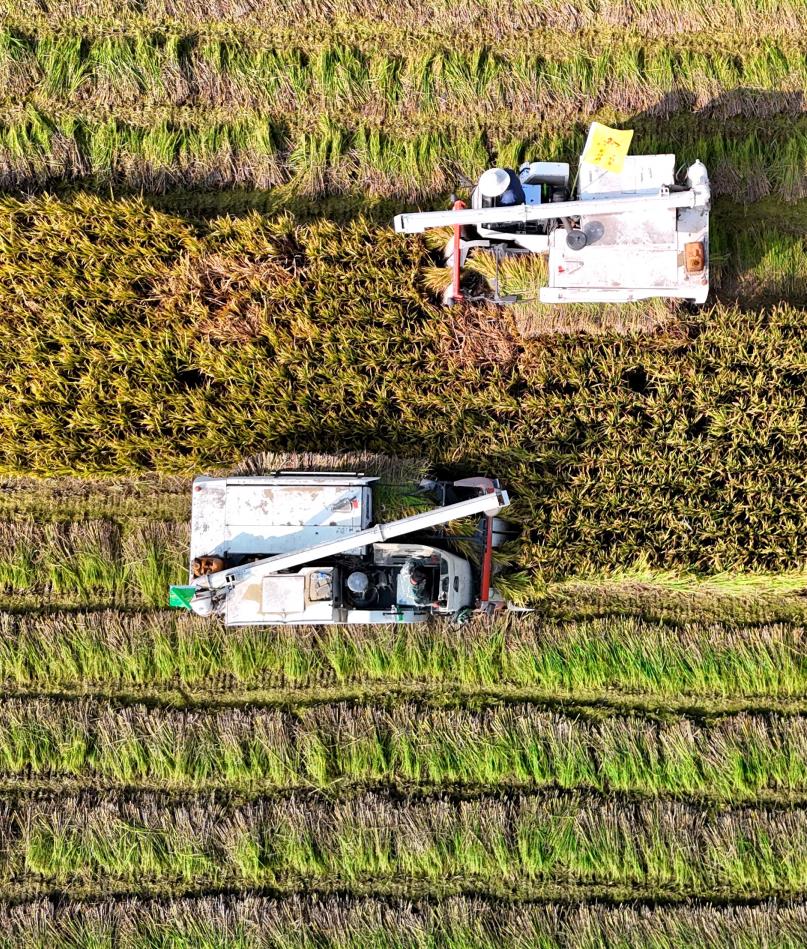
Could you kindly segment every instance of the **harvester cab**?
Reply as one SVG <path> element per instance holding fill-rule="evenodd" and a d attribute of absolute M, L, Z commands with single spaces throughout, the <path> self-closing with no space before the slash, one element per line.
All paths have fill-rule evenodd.
<path fill-rule="evenodd" d="M 474 607 L 488 608 L 493 600 L 490 584 L 492 550 L 503 537 L 497 515 L 510 501 L 497 482 L 479 477 L 453 482 L 423 482 L 438 506 L 391 522 L 376 524 L 373 519 L 373 490 L 379 479 L 356 473 L 286 472 L 267 476 L 196 478 L 193 484 L 189 580 L 187 586 L 171 587 L 171 602 L 200 614 L 221 616 L 227 626 L 260 625 L 415 623 L 437 614 L 462 618 Z M 481 568 L 472 564 L 442 527 L 452 520 L 473 516 L 481 519 L 477 532 L 481 540 Z"/>
<path fill-rule="evenodd" d="M 480 176 L 471 196 L 471 207 L 457 201 L 451 210 L 400 214 L 393 220 L 397 233 L 414 233 L 437 227 L 453 226 L 454 234 L 444 250 L 446 265 L 453 269 L 453 281 L 445 296 L 446 304 L 462 298 L 460 269 L 469 253 L 480 247 L 496 254 L 496 264 L 506 254 L 539 254 L 548 256 L 547 285 L 540 289 L 539 298 L 542 303 L 623 302 L 654 297 L 676 298 L 704 304 L 709 291 L 709 236 L 710 187 L 706 167 L 698 160 L 677 177 L 674 154 L 626 156 L 618 173 L 580 159 L 574 195 L 570 197 L 570 171 L 568 163 L 526 162 L 517 170 L 491 167 Z M 518 298 L 501 296 L 496 277 L 493 302 L 510 303 Z"/>

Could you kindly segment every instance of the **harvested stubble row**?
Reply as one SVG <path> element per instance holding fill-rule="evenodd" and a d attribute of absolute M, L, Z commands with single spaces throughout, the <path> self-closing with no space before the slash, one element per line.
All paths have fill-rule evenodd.
<path fill-rule="evenodd" d="M 318 949 L 335 946 L 345 949 L 446 949 L 523 949 L 527 946 L 545 949 L 596 949 L 617 945 L 623 949 L 660 949 L 683 946 L 693 949 L 734 949 L 762 945 L 786 949 L 801 949 L 807 924 L 807 907 L 802 903 L 784 905 L 774 902 L 745 907 L 693 906 L 613 907 L 601 904 L 504 904 L 473 897 L 451 897 L 439 903 L 336 896 L 272 898 L 256 896 L 214 896 L 163 901 L 135 899 L 79 905 L 40 901 L 13 907 L 0 907 L 0 945 L 9 949 L 48 949 L 55 945 L 69 945 L 74 949 L 113 945 L 130 949 L 152 949 L 156 945 L 197 949 L 224 946 L 240 949 Z"/>
<path fill-rule="evenodd" d="M 26 596 L 39 604 L 48 602 L 86 604 L 134 603 L 138 605 L 159 606 L 165 605 L 169 583 L 184 580 L 184 557 L 189 531 L 187 523 L 157 522 L 137 519 L 123 525 L 107 520 L 92 520 L 64 523 L 39 524 L 33 519 L 0 522 L 0 601 L 19 606 Z"/>
<path fill-rule="evenodd" d="M 774 17 L 768 0 L 717 0 L 709 6 L 673 4 L 668 0 L 602 0 L 594 5 L 586 0 L 550 0 L 538 6 L 528 0 L 516 0 L 504 7 L 490 0 L 446 4 L 435 0 L 414 0 L 396 11 L 395 21 L 404 29 L 437 32 L 452 38 L 458 33 L 483 42 L 493 36 L 506 37 L 551 28 L 573 31 L 606 32 L 614 28 L 630 28 L 641 35 L 676 38 L 681 32 L 714 34 L 741 32 L 751 37 L 776 36 L 791 38 L 805 33 L 805 10 L 798 0 L 777 1 Z M 62 28 L 77 18 L 119 24 L 130 22 L 137 28 L 145 23 L 186 24 L 202 28 L 214 23 L 233 23 L 243 27 L 277 28 L 278 23 L 295 23 L 301 31 L 308 25 L 332 28 L 335 22 L 345 29 L 353 26 L 356 33 L 389 25 L 391 8 L 381 0 L 340 0 L 322 8 L 296 0 L 269 0 L 248 6 L 228 0 L 200 3 L 196 0 L 72 0 L 44 7 L 38 0 L 20 0 L 13 12 L 21 23 L 47 24 Z"/>
<path fill-rule="evenodd" d="M 432 261 L 423 245 L 359 221 L 340 229 L 328 221 L 298 227 L 290 217 L 215 219 L 201 235 L 186 222 L 133 201 L 108 201 L 84 196 L 66 201 L 49 198 L 0 202 L 0 382 L 5 396 L 0 409 L 0 471 L 53 473 L 148 470 L 186 472 L 230 464 L 263 449 L 329 450 L 367 448 L 504 477 L 515 501 L 507 514 L 532 531 L 517 557 L 529 597 L 543 592 L 543 578 L 579 576 L 639 562 L 649 569 L 782 571 L 800 564 L 807 535 L 804 424 L 807 342 L 804 311 L 781 307 L 753 313 L 720 306 L 679 320 L 670 336 L 519 341 L 502 315 L 499 333 L 510 343 L 505 358 L 482 364 L 455 351 L 448 315 L 421 290 L 422 272 Z"/>
<path fill-rule="evenodd" d="M 425 628 L 402 626 L 226 630 L 205 620 L 178 613 L 124 613 L 112 612 L 0 616 L 0 678 L 6 692 L 71 691 L 172 693 L 176 687 L 191 698 L 198 692 L 222 698 L 269 690 L 337 691 L 343 687 L 350 696 L 360 689 L 416 689 L 419 694 L 491 694 L 517 688 L 566 699 L 642 694 L 664 705 L 676 700 L 713 699 L 718 707 L 802 699 L 807 695 L 807 658 L 804 628 L 785 624 L 763 627 L 692 624 L 680 627 L 623 617 L 580 622 L 550 623 L 524 616 L 517 622 L 475 623 L 459 628 L 438 624 Z"/>
<path fill-rule="evenodd" d="M 657 796 L 695 797 L 719 802 L 807 800 L 807 718 L 738 714 L 701 727 L 683 718 L 657 722 L 634 716 L 608 715 L 590 720 L 545 712 L 525 704 L 477 712 L 465 709 L 435 710 L 404 702 L 389 709 L 332 705 L 289 712 L 249 709 L 178 711 L 134 705 L 123 709 L 102 701 L 86 699 L 77 702 L 5 700 L 0 706 L 0 781 L 8 791 L 47 787 L 62 792 L 82 787 L 158 788 L 167 791 L 229 790 L 249 797 L 279 791 L 321 789 L 343 793 L 361 787 L 390 787 L 430 793 L 441 788 L 504 791 L 552 787 Z"/>
<path fill-rule="evenodd" d="M 695 37 L 654 43 L 626 33 L 618 47 L 560 32 L 492 50 L 487 44 L 468 51 L 434 41 L 393 48 L 383 36 L 332 35 L 307 38 L 214 29 L 189 33 L 141 30 L 127 34 L 76 24 L 75 29 L 27 36 L 17 28 L 0 29 L 0 108 L 11 118 L 24 100 L 50 112 L 125 118 L 163 108 L 221 110 L 221 115 L 255 112 L 277 118 L 284 115 L 295 129 L 314 128 L 320 115 L 341 115 L 348 123 L 405 121 L 422 125 L 439 117 L 455 124 L 464 113 L 485 114 L 486 122 L 506 127 L 505 112 L 518 112 L 509 119 L 510 128 L 538 118 L 555 127 L 609 108 L 621 114 L 647 111 L 658 117 L 681 111 L 707 109 L 711 118 L 801 113 L 807 79 L 804 47 L 766 39 L 738 47 L 721 37 Z"/>
<path fill-rule="evenodd" d="M 157 794 L 123 798 L 108 794 L 100 803 L 95 797 L 11 803 L 2 807 L 2 853 L 0 857 L 0 895 L 25 898 L 57 887 L 63 895 L 133 894 L 199 892 L 220 888 L 267 887 L 287 892 L 302 887 L 367 893 L 452 895 L 473 890 L 511 899 L 570 894 L 604 885 L 627 899 L 662 892 L 674 899 L 728 893 L 745 898 L 795 895 L 807 887 L 807 811 L 748 809 L 712 813 L 674 801 L 628 804 L 563 794 L 509 799 L 481 798 L 463 802 L 440 800 L 398 803 L 374 794 L 332 804 L 292 797 L 230 808 L 205 797 L 177 806 Z"/>
<path fill-rule="evenodd" d="M 143 473 L 136 477 L 95 479 L 72 477 L 52 478 L 18 477 L 0 478 L 0 532 L 5 531 L 4 520 L 14 520 L 27 526 L 29 520 L 39 524 L 111 520 L 128 522 L 143 521 L 187 522 L 190 517 L 190 479 L 177 477 L 160 477 Z M 2 544 L 15 541 L 13 537 L 4 537 Z"/>
<path fill-rule="evenodd" d="M 474 124 L 436 131 L 414 127 L 410 133 L 393 134 L 372 124 L 350 125 L 324 114 L 315 127 L 290 134 L 285 121 L 250 112 L 223 119 L 219 113 L 194 110 L 178 117 L 172 109 L 156 111 L 148 124 L 128 118 L 88 118 L 72 113 L 44 113 L 31 106 L 24 115 L 0 123 L 0 187 L 7 190 L 40 189 L 75 182 L 106 191 L 110 183 L 133 190 L 160 193 L 173 189 L 269 188 L 286 184 L 285 196 L 359 193 L 362 199 L 387 197 L 402 201 L 432 199 L 457 187 L 459 180 L 474 176 L 492 163 L 511 165 L 536 157 L 568 160 L 580 152 L 589 118 L 561 130 L 535 134 L 533 128 L 510 124 L 512 112 L 505 112 L 500 128 L 487 131 Z M 635 125 L 634 150 L 646 152 L 676 152 L 683 165 L 700 158 L 711 170 L 713 193 L 752 202 L 771 195 L 789 203 L 807 196 L 804 170 L 807 142 L 804 117 L 725 118 L 716 134 L 710 117 L 678 113 L 659 132 L 657 120 L 598 114 L 598 118 Z"/>

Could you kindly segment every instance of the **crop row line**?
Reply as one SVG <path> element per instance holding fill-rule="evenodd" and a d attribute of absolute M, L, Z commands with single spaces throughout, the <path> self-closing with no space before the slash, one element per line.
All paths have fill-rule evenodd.
<path fill-rule="evenodd" d="M 554 129 L 542 121 L 543 132 L 535 134 L 533 122 L 508 109 L 498 113 L 501 123 L 480 128 L 477 118 L 450 120 L 436 133 L 432 119 L 406 134 L 391 134 L 380 119 L 344 120 L 303 108 L 309 128 L 296 128 L 283 118 L 253 112 L 216 121 L 208 115 L 152 115 L 146 125 L 110 117 L 91 119 L 59 109 L 49 112 L 30 107 L 0 124 L 0 185 L 6 189 L 45 187 L 54 181 L 87 180 L 101 186 L 106 182 L 158 192 L 180 187 L 221 189 L 234 186 L 273 187 L 287 182 L 303 195 L 359 190 L 372 195 L 414 200 L 451 191 L 462 177 L 474 177 L 492 162 L 509 165 L 534 157 L 567 160 L 580 153 L 589 117 Z M 598 115 L 609 122 L 629 120 L 636 128 L 635 151 L 668 152 L 675 149 L 682 164 L 700 158 L 710 169 L 714 193 L 752 202 L 771 194 L 790 202 L 805 196 L 804 158 L 807 142 L 802 118 L 774 115 L 764 119 L 723 118 L 716 132 L 713 116 L 678 113 L 660 128 L 656 116 L 634 122 L 628 116 Z M 486 123 L 497 116 L 485 114 Z"/>
<path fill-rule="evenodd" d="M 525 686 L 498 685 L 470 687 L 446 678 L 436 683 L 416 679 L 404 684 L 377 679 L 371 682 L 340 685 L 311 685 L 303 687 L 243 687 L 223 677 L 208 688 L 186 688 L 179 685 L 116 687 L 89 685 L 59 689 L 22 689 L 6 686 L 4 698 L 11 700 L 52 700 L 75 702 L 91 697 L 121 708 L 141 705 L 148 708 L 193 711 L 218 711 L 252 709 L 291 711 L 335 704 L 354 706 L 415 702 L 422 708 L 444 709 L 469 707 L 479 709 L 502 705 L 527 704 L 534 708 L 585 717 L 597 714 L 680 716 L 696 723 L 706 723 L 728 716 L 743 714 L 766 716 L 807 716 L 807 697 L 731 697 L 719 693 L 673 696 L 652 693 L 605 690 L 543 690 Z"/>
<path fill-rule="evenodd" d="M 0 856 L 0 894 L 9 899 L 25 877 L 29 891 L 35 886 L 97 892 L 102 882 L 107 892 L 147 892 L 150 885 L 162 889 L 240 887 L 334 886 L 346 891 L 377 891 L 398 886 L 411 896 L 419 892 L 443 895 L 471 889 L 506 898 L 546 898 L 549 892 L 577 886 L 606 887 L 682 898 L 722 891 L 730 899 L 799 895 L 807 886 L 807 812 L 757 809 L 742 812 L 708 813 L 702 807 L 667 801 L 630 804 L 575 799 L 569 796 L 498 800 L 393 802 L 373 795 L 343 801 L 316 803 L 291 797 L 224 809 L 211 800 L 176 807 L 158 797 L 131 801 L 105 795 L 103 801 L 61 799 L 57 810 L 48 801 L 1 807 L 3 844 Z"/>
<path fill-rule="evenodd" d="M 185 692 L 252 693 L 261 690 L 332 690 L 332 696 L 381 689 L 430 689 L 471 693 L 528 690 L 533 694 L 572 696 L 643 695 L 662 704 L 684 698 L 696 705 L 703 699 L 723 700 L 729 709 L 734 702 L 797 702 L 807 694 L 807 661 L 804 649 L 804 627 L 787 624 L 756 626 L 703 624 L 671 625 L 624 616 L 573 622 L 548 621 L 539 616 L 507 617 L 491 624 L 476 622 L 460 628 L 438 622 L 425 629 L 408 626 L 243 629 L 234 631 L 191 615 L 169 611 L 123 613 L 110 611 L 0 615 L 0 679 L 7 690 L 135 690 L 139 688 Z"/>
<path fill-rule="evenodd" d="M 724 886 L 687 888 L 661 887 L 655 885 L 537 881 L 528 884 L 457 876 L 428 882 L 403 875 L 378 880 L 370 877 L 358 877 L 347 883 L 339 876 L 321 876 L 313 880 L 308 876 L 287 874 L 270 884 L 249 884 L 240 876 L 218 876 L 215 881 L 203 877 L 196 881 L 156 880 L 146 877 L 124 882 L 112 878 L 86 883 L 74 878 L 62 884 L 52 884 L 45 881 L 0 883 L 0 900 L 9 910 L 48 902 L 83 909 L 101 904 L 108 899 L 121 906 L 138 900 L 171 906 L 175 901 L 212 899 L 221 902 L 233 897 L 275 900 L 299 898 L 358 900 L 439 904 L 448 900 L 478 899 L 502 908 L 524 906 L 576 906 L 589 904 L 606 907 L 631 906 L 635 908 L 646 906 L 668 908 L 705 905 L 731 910 L 769 904 L 791 906 L 805 899 L 802 888 L 766 884 L 737 897 L 728 892 Z M 200 949 L 209 943 L 202 941 Z"/>
<path fill-rule="evenodd" d="M 552 949 L 597 949 L 604 945 L 619 945 L 629 949 L 645 949 L 649 945 L 685 945 L 698 949 L 735 949 L 739 945 L 775 944 L 783 949 L 800 949 L 807 920 L 805 904 L 764 903 L 754 906 L 689 905 L 683 906 L 610 906 L 604 903 L 548 904 L 516 904 L 471 897 L 449 897 L 437 903 L 331 895 L 291 895 L 285 898 L 223 894 L 161 901 L 123 898 L 114 902 L 108 897 L 98 904 L 60 905 L 45 899 L 15 907 L 0 907 L 0 939 L 18 949 L 40 949 L 69 941 L 77 949 L 111 943 L 140 949 L 160 941 L 191 947 L 232 944 L 248 949 L 274 945 L 288 949 L 314 949 L 337 942 L 343 949 L 362 949 L 371 944 L 397 949 L 434 949 L 447 945 L 473 945 L 479 949 L 515 949 L 529 944 Z"/>
<path fill-rule="evenodd" d="M 474 712 L 467 709 L 431 709 L 408 702 L 387 708 L 328 705 L 288 712 L 255 708 L 181 711 L 140 706 L 118 707 L 84 697 L 80 702 L 6 699 L 0 706 L 0 778 L 56 782 L 61 778 L 129 787 L 163 785 L 169 790 L 225 788 L 251 795 L 302 787 L 335 791 L 364 785 L 405 788 L 552 787 L 645 795 L 666 795 L 735 803 L 763 798 L 793 802 L 807 795 L 807 718 L 740 714 L 701 726 L 683 718 L 657 721 L 621 715 L 556 714 L 520 704 Z"/>
<path fill-rule="evenodd" d="M 464 802 L 484 799 L 508 801 L 518 796 L 532 796 L 569 791 L 563 784 L 535 784 L 506 779 L 494 785 L 462 783 L 450 784 L 433 784 L 421 781 L 416 784 L 393 781 L 335 781 L 325 789 L 306 783 L 290 784 L 281 788 L 271 783 L 254 783 L 235 788 L 229 784 L 210 781 L 190 789 L 184 785 L 142 780 L 132 783 L 55 773 L 41 777 L 29 777 L 17 775 L 12 778 L 0 777 L 0 800 L 18 805 L 28 800 L 41 800 L 46 797 L 56 807 L 61 800 L 83 794 L 101 795 L 120 794 L 133 801 L 141 794 L 159 794 L 166 802 L 187 803 L 192 793 L 205 795 L 232 806 L 282 800 L 287 798 L 348 801 L 368 794 L 413 802 L 434 800 Z M 604 792 L 609 798 L 624 804 L 660 801 L 677 802 L 725 811 L 733 806 L 743 808 L 752 805 L 775 811 L 807 810 L 807 792 L 763 790 L 750 797 L 741 797 L 732 805 L 711 794 L 693 794 L 626 792 L 609 789 Z M 591 789 L 579 785 L 573 792 L 584 797 Z"/>

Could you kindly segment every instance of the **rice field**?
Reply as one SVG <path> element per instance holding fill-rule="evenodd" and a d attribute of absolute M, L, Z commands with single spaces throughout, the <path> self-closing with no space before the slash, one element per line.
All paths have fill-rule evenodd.
<path fill-rule="evenodd" d="M 48 942 L 73 940 L 82 944 L 103 944 L 115 938 L 130 946 L 145 947 L 163 939 L 188 946 L 269 944 L 304 949 L 335 943 L 352 949 L 369 945 L 391 945 L 404 947 L 477 946 L 492 949 L 530 945 L 582 946 L 586 949 L 611 944 L 638 947 L 687 944 L 698 947 L 730 947 L 771 943 L 794 949 L 800 945 L 805 919 L 801 906 L 770 901 L 754 906 L 728 907 L 698 905 L 691 908 L 672 905 L 654 908 L 585 903 L 567 906 L 533 903 L 497 904 L 478 897 L 450 897 L 440 902 L 348 897 L 336 895 L 311 899 L 246 896 L 224 903 L 215 897 L 188 897 L 167 903 L 133 897 L 77 908 L 75 904 L 57 905 L 44 899 L 8 909 L 2 923 L 14 946 L 39 947 Z"/>
<path fill-rule="evenodd" d="M 522 796 L 512 801 L 487 798 L 399 802 L 368 793 L 334 803 L 311 802 L 294 795 L 272 801 L 235 805 L 202 799 L 190 804 L 173 804 L 159 794 L 123 799 L 109 793 L 101 805 L 80 797 L 61 797 L 57 813 L 48 799 L 18 800 L 5 812 L 5 857 L 0 873 L 9 893 L 44 895 L 58 887 L 67 895 L 101 883 L 110 892 L 161 895 L 167 892 L 191 893 L 211 887 L 270 887 L 286 893 L 306 883 L 322 891 L 348 883 L 361 892 L 370 880 L 376 891 L 395 897 L 410 888 L 438 896 L 462 895 L 481 885 L 492 895 L 511 900 L 561 891 L 595 894 L 605 883 L 629 898 L 660 888 L 675 897 L 715 895 L 730 888 L 745 896 L 790 896 L 804 886 L 807 834 L 803 812 L 755 808 L 706 813 L 698 807 L 672 802 L 632 803 L 590 801 L 577 795 Z M 13 881 L 27 871 L 38 878 L 28 891 Z"/>
<path fill-rule="evenodd" d="M 495 788 L 497 794 L 565 790 L 652 799 L 668 798 L 725 805 L 745 802 L 795 805 L 807 803 L 807 722 L 791 705 L 787 714 L 717 713 L 706 725 L 682 716 L 655 721 L 629 708 L 597 709 L 593 704 L 570 711 L 548 711 L 535 702 L 482 709 L 429 707 L 403 699 L 393 708 L 330 703 L 286 711 L 251 703 L 241 707 L 203 706 L 181 710 L 133 703 L 121 707 L 117 695 L 114 703 L 93 698 L 47 699 L 8 699 L 0 711 L 0 788 L 17 791 L 119 790 L 133 793 L 156 788 L 170 793 L 226 793 L 251 799 L 293 793 L 350 796 L 370 789 L 419 797 L 441 791 L 472 796 Z M 496 703 L 497 696 L 489 690 L 478 701 Z"/>
<path fill-rule="evenodd" d="M 0 17 L 0 794 L 0 947 L 168 949 L 533 949 L 802 947 L 807 939 L 807 406 L 807 57 L 805 5 L 794 0 L 718 0 L 709 6 L 642 0 L 409 3 L 197 0 L 21 0 Z M 166 589 L 186 576 L 191 476 L 204 471 L 251 471 L 271 454 L 393 455 L 406 483 L 419 472 L 502 477 L 520 537 L 497 554 L 495 585 L 524 611 L 455 625 L 228 629 L 166 606 Z M 403 238 L 391 233 L 390 217 L 402 209 L 442 207 L 485 167 L 531 159 L 574 161 L 592 119 L 635 130 L 633 151 L 675 151 L 680 165 L 700 157 L 712 176 L 712 299 L 700 312 L 665 303 L 548 308 L 535 302 L 541 261 L 506 261 L 501 288 L 520 297 L 513 309 L 440 307 L 442 234 Z M 412 501 L 403 483 L 380 500 L 392 517 Z M 480 253 L 466 268 L 469 282 L 489 278 L 493 262 Z"/>
<path fill-rule="evenodd" d="M 38 4 L 21 4 L 0 30 L 0 186 L 6 189 L 55 188 L 68 182 L 91 188 L 162 192 L 184 189 L 283 188 L 287 197 L 353 194 L 353 199 L 440 200 L 493 162 L 508 164 L 537 156 L 556 161 L 576 155 L 592 118 L 634 126 L 636 150 L 676 151 L 682 164 L 699 157 L 710 166 L 714 193 L 749 203 L 770 196 L 789 203 L 805 198 L 805 16 L 800 4 L 778 5 L 776 18 L 767 16 L 766 3 L 723 0 L 708 11 L 657 9 L 658 4 L 512 4 L 502 12 L 481 1 L 466 10 L 413 2 L 393 22 L 372 3 L 336 5 L 329 15 L 292 3 L 262 3 L 220 15 L 185 4 L 61 4 L 44 12 Z"/>

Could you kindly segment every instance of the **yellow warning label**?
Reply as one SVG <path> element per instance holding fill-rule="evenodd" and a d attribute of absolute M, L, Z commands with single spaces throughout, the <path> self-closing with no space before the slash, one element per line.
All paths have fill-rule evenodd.
<path fill-rule="evenodd" d="M 611 172 L 618 173 L 623 170 L 625 158 L 628 152 L 633 135 L 633 130 L 619 130 L 613 129 L 597 122 L 592 122 L 581 159 Z"/>

